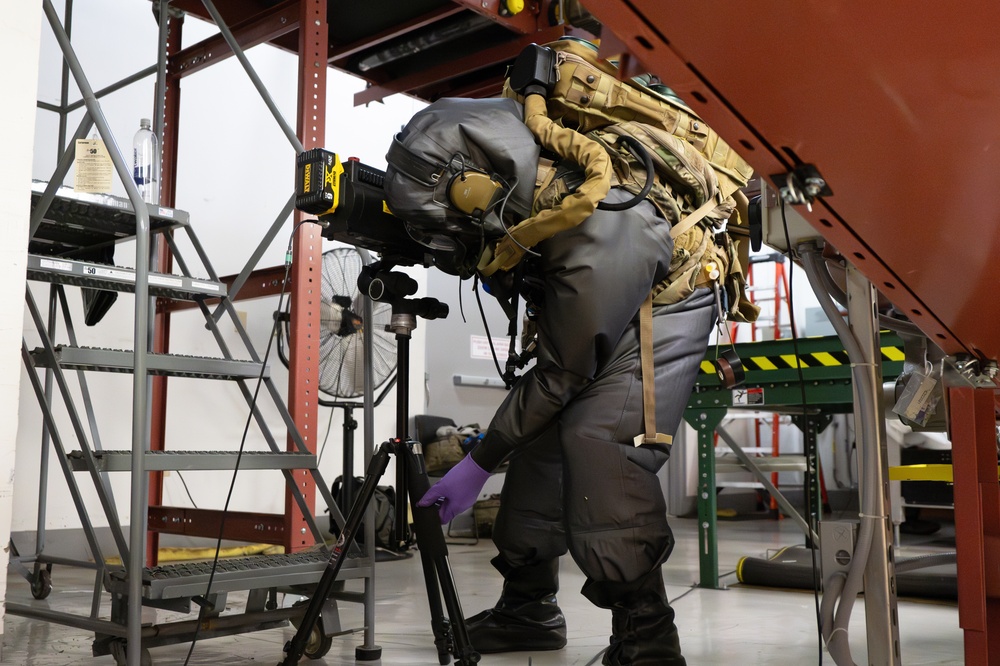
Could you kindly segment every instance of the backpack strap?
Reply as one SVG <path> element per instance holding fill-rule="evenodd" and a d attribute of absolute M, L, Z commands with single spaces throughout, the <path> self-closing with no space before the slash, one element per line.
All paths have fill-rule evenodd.
<path fill-rule="evenodd" d="M 715 209 L 718 205 L 714 199 L 709 199 L 706 203 L 681 220 L 671 228 L 670 233 L 671 239 L 675 239 L 690 229 L 704 218 Z"/>
<path fill-rule="evenodd" d="M 642 383 L 644 427 L 644 434 L 638 435 L 634 441 L 635 445 L 656 444 L 672 445 L 672 436 L 656 432 L 655 393 L 655 379 L 653 358 L 652 329 L 652 294 L 649 293 L 640 308 L 640 356 Z"/>
<path fill-rule="evenodd" d="M 655 391 L 655 373 L 653 355 L 653 324 L 652 310 L 653 296 L 651 290 L 640 308 L 640 361 L 642 382 L 644 433 L 636 437 L 634 441 L 635 445 L 656 444 L 672 445 L 672 435 L 656 432 Z M 699 222 L 717 207 L 715 200 L 711 199 L 672 227 L 670 233 L 671 238 L 675 239 Z"/>

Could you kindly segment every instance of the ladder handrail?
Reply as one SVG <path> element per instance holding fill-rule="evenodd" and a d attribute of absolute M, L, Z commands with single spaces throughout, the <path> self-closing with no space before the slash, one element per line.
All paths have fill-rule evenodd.
<path fill-rule="evenodd" d="M 113 164 L 135 212 L 136 224 L 135 251 L 135 300 L 132 415 L 132 459 L 129 539 L 131 547 L 127 569 L 129 573 L 129 597 L 134 600 L 142 600 L 142 576 L 138 573 L 144 569 L 147 515 L 144 492 L 146 485 L 144 453 L 149 448 L 147 359 L 150 306 L 148 278 L 150 238 L 150 224 L 149 213 L 122 155 L 100 105 L 71 43 L 50 0 L 43 0 L 43 10 L 70 70 L 85 101 L 86 108 L 107 148 Z M 127 616 L 128 662 L 139 663 L 141 648 L 142 603 L 130 603 Z"/>

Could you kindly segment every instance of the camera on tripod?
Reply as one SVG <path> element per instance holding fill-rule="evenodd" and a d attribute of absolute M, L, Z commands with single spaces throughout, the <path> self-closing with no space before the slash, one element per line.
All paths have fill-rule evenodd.
<path fill-rule="evenodd" d="M 374 301 L 386 302 L 392 305 L 394 315 L 405 314 L 421 317 L 430 320 L 447 317 L 449 310 L 448 305 L 429 297 L 414 299 L 409 297 L 416 293 L 418 287 L 417 282 L 404 273 L 388 270 L 382 260 L 363 267 L 358 279 L 358 288 Z"/>
<path fill-rule="evenodd" d="M 420 243 L 411 236 L 404 220 L 394 215 L 386 202 L 384 188 L 385 172 L 362 163 L 355 157 L 342 162 L 335 153 L 319 148 L 302 152 L 296 159 L 296 209 L 315 215 L 327 224 L 322 233 L 325 238 L 342 242 L 379 253 L 385 263 L 402 266 L 435 266 L 448 273 L 467 276 L 468 266 L 462 264 L 464 257 L 452 248 L 436 248 Z"/>
<path fill-rule="evenodd" d="M 448 559 L 447 547 L 435 507 L 419 507 L 417 503 L 430 487 L 419 443 L 408 437 L 409 341 L 418 316 L 429 320 L 448 316 L 448 306 L 434 298 L 411 298 L 418 290 L 418 282 L 404 273 L 392 270 L 396 265 L 439 265 L 434 250 L 411 239 L 402 221 L 390 213 L 382 191 L 383 173 L 352 159 L 344 166 L 335 154 L 317 148 L 300 155 L 297 162 L 296 207 L 329 223 L 323 230 L 323 236 L 380 253 L 381 259 L 363 266 L 357 282 L 359 289 L 371 299 L 392 305 L 392 318 L 387 328 L 395 333 L 398 357 L 396 436 L 382 443 L 369 461 L 365 478 L 349 511 L 326 568 L 301 619 L 295 635 L 284 647 L 285 656 L 278 666 L 296 666 L 305 652 L 327 599 L 334 588 L 346 556 L 362 526 L 363 517 L 392 455 L 396 457 L 397 516 L 405 515 L 408 502 L 427 586 L 432 630 L 440 664 L 448 664 L 453 654 L 458 666 L 473 666 L 481 659 L 470 641 Z M 378 659 L 382 648 L 368 645 L 356 648 L 356 658 L 365 661 Z M 407 524 L 396 522 L 393 538 L 398 543 L 408 543 Z M 447 252 L 439 251 L 440 259 L 447 260 Z"/>

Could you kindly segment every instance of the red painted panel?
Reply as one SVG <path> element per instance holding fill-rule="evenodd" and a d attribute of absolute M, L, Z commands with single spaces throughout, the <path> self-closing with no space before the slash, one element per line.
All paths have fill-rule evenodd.
<path fill-rule="evenodd" d="M 966 664 L 993 664 L 1000 662 L 1000 600 L 997 587 L 998 581 L 997 541 L 1000 534 L 1000 491 L 996 470 L 995 396 L 993 390 L 958 387 L 949 390 L 955 483 L 954 491 L 959 607 L 959 623 L 964 631 Z"/>
<path fill-rule="evenodd" d="M 860 3 L 838 0 L 793 3 L 769 0 L 735 8 L 728 2 L 666 3 L 659 0 L 590 0 L 585 4 L 652 70 L 683 95 L 732 144 L 745 137 L 756 148 L 743 154 L 764 176 L 782 170 L 790 163 L 784 147 L 818 167 L 835 193 L 809 217 L 811 222 L 948 352 L 980 350 L 988 359 L 1000 357 L 1000 300 L 993 295 L 1000 282 L 1000 44 L 993 33 L 1000 20 L 1000 4 L 987 0 L 971 0 L 958 6 L 945 3 Z M 697 90 L 705 104 L 690 95 Z"/>

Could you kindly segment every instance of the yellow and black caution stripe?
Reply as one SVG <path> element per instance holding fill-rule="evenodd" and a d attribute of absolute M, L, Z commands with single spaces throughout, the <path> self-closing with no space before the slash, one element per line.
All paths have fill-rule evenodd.
<path fill-rule="evenodd" d="M 741 356 L 742 363 L 747 372 L 793 369 L 797 367 L 806 368 L 817 368 L 846 366 L 851 364 L 847 352 L 843 350 L 837 351 L 821 351 L 801 354 L 797 357 L 794 353 L 788 354 L 776 354 Z M 885 346 L 881 348 L 883 362 L 902 362 L 905 357 L 902 348 L 894 346 Z M 716 371 L 710 359 L 702 360 L 701 367 L 702 373 L 714 375 Z"/>

